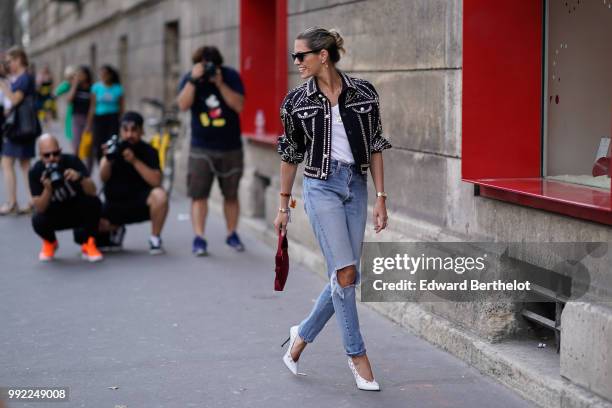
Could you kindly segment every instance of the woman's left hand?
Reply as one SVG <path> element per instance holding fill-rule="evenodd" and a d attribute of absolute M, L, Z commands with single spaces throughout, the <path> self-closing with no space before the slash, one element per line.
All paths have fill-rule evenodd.
<path fill-rule="evenodd" d="M 385 198 L 379 197 L 376 201 L 373 211 L 374 228 L 376 233 L 378 233 L 387 227 L 388 218 L 387 213 L 386 207 Z"/>

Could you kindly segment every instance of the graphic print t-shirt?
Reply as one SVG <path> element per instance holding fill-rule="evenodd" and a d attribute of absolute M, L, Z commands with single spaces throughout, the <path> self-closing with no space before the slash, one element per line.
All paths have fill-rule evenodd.
<path fill-rule="evenodd" d="M 80 115 L 87 115 L 90 105 L 91 88 L 79 85 L 76 90 L 73 102 L 73 113 Z"/>
<path fill-rule="evenodd" d="M 113 84 L 108 86 L 102 82 L 97 82 L 91 87 L 91 92 L 95 94 L 96 98 L 95 115 L 101 115 L 118 113 L 120 109 L 120 100 L 124 92 L 122 85 L 118 84 Z"/>
<path fill-rule="evenodd" d="M 242 147 L 239 115 L 227 105 L 218 88 L 213 84 L 202 80 L 197 84 L 194 102 L 191 108 L 191 126 L 192 134 L 190 146 L 222 151 L 236 150 Z M 224 82 L 235 92 L 244 95 L 244 88 L 238 72 L 228 67 L 222 66 L 221 71 Z M 188 81 L 189 73 L 182 78 L 179 88 L 181 91 Z"/>
<path fill-rule="evenodd" d="M 53 190 L 48 210 L 56 207 L 75 198 L 83 193 L 80 182 L 69 182 L 65 180 L 59 188 Z M 29 170 L 29 183 L 32 196 L 39 196 L 42 194 L 44 187 L 41 181 L 41 178 L 46 168 L 45 164 L 40 160 Z M 73 169 L 80 173 L 84 179 L 89 176 L 87 169 L 80 159 L 76 156 L 71 154 L 62 154 L 60 158 L 59 165 L 61 169 L 61 173 L 68 169 Z"/>

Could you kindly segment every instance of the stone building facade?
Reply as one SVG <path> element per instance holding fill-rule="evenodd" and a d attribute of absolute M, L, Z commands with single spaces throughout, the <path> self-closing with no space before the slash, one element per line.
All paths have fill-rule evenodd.
<path fill-rule="evenodd" d="M 385 152 L 385 186 L 389 194 L 390 230 L 379 236 L 367 232 L 366 240 L 401 241 L 464 241 L 535 242 L 612 241 L 610 226 L 478 196 L 473 185 L 462 181 L 462 98 L 464 1 L 458 0 L 286 0 L 286 49 L 278 50 L 270 40 L 273 52 L 288 53 L 298 32 L 313 25 L 338 28 L 344 36 L 347 52 L 339 66 L 347 73 L 370 80 L 380 93 L 384 132 L 395 148 Z M 81 0 L 80 5 L 48 0 L 30 0 L 30 53 L 38 64 L 49 63 L 57 76 L 67 64 L 88 64 L 96 68 L 107 62 L 119 67 L 127 93 L 127 107 L 140 110 L 140 98 L 153 97 L 171 103 L 179 76 L 191 67 L 191 51 L 205 43 L 219 46 L 229 66 L 245 69 L 240 42 L 245 0 Z M 561 323 L 562 339 L 560 356 L 549 350 L 544 358 L 538 350 L 515 339 L 527 328 L 519 305 L 500 307 L 487 304 L 429 304 L 389 303 L 371 304 L 374 308 L 500 380 L 544 406 L 585 406 L 612 400 L 612 359 L 601 358 L 612 353 L 612 309 L 607 305 L 571 301 L 565 305 Z M 256 228 L 271 242 L 272 224 L 278 205 L 278 157 L 272 144 L 245 139 L 246 171 L 241 187 L 243 224 Z M 309 232 L 292 235 L 296 257 L 323 274 L 323 268 L 309 224 L 299 205 L 289 230 Z M 188 137 L 183 137 L 177 159 L 181 165 L 176 188 L 183 187 Z M 286 90 L 300 83 L 299 77 L 288 61 Z M 265 12 L 274 13 L 279 1 L 255 1 Z M 604 287 L 611 288 L 607 270 L 596 276 Z M 294 194 L 301 202 L 301 175 L 295 182 Z M 544 373 L 537 371 L 543 364 L 547 367 Z M 267 116 L 267 123 L 277 120 Z"/>
<path fill-rule="evenodd" d="M 0 50 L 7 48 L 16 43 L 21 44 L 21 32 L 19 23 L 16 17 L 16 4 L 15 0 L 6 0 L 0 3 Z"/>

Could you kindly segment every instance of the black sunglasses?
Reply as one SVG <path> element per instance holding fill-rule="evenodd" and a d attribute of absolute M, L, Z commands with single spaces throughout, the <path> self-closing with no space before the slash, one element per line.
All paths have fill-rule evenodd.
<path fill-rule="evenodd" d="M 61 150 L 57 150 L 49 152 L 43 153 L 40 155 L 45 158 L 49 158 L 53 156 L 54 157 L 59 157 L 61 154 Z"/>
<path fill-rule="evenodd" d="M 311 50 L 309 51 L 293 53 L 290 53 L 292 60 L 295 60 L 297 58 L 299 62 L 303 62 L 306 55 L 312 53 L 317 53 L 321 50 Z"/>

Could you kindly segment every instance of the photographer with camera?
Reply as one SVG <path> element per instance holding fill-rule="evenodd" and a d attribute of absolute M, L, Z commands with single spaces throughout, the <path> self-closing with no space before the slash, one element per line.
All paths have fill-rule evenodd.
<path fill-rule="evenodd" d="M 95 236 L 97 232 L 101 211 L 101 203 L 96 194 L 96 187 L 83 163 L 75 155 L 62 153 L 56 138 L 49 134 L 44 134 L 39 141 L 39 152 L 41 159 L 29 170 L 29 183 L 33 199 L 34 213 L 32 217 L 33 230 L 44 240 L 39 256 L 39 260 L 44 261 L 52 260 L 58 247 L 55 231 L 67 229 L 74 229 L 74 241 L 81 245 L 82 257 L 91 262 L 96 262 L 103 259 L 102 255 L 96 247 Z"/>
<path fill-rule="evenodd" d="M 158 153 L 152 146 L 141 140 L 143 133 L 143 117 L 137 112 L 129 111 L 124 114 L 120 122 L 120 137 L 114 136 L 101 147 L 104 155 L 100 163 L 100 177 L 104 184 L 105 202 L 103 206 L 100 230 L 104 232 L 115 232 L 124 229 L 123 225 L 151 220 L 152 226 L 149 241 L 150 253 L 154 255 L 163 253 L 162 241 L 160 236 L 168 211 L 168 198 L 166 193 L 161 187 L 162 174 L 160 169 Z"/>
<path fill-rule="evenodd" d="M 192 199 L 191 212 L 192 224 L 195 235 L 191 251 L 197 256 L 207 255 L 207 243 L 203 236 L 208 207 L 207 202 L 213 181 L 217 177 L 224 200 L 224 211 L 227 229 L 226 243 L 235 250 L 242 251 L 244 247 L 236 232 L 239 214 L 238 188 L 243 171 L 243 155 L 239 114 L 243 107 L 244 88 L 238 72 L 233 69 L 223 65 L 223 59 L 217 47 L 206 46 L 196 50 L 192 58 L 194 64 L 191 72 L 182 79 L 177 100 L 180 110 L 191 110 L 191 144 L 188 168 L 188 194 Z"/>

